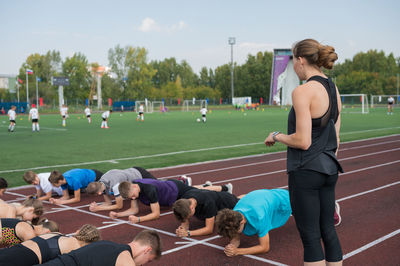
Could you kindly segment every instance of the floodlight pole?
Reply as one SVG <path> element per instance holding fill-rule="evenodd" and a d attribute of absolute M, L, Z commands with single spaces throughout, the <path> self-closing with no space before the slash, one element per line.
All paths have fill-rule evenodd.
<path fill-rule="evenodd" d="M 28 109 L 29 107 L 29 88 L 28 77 L 28 73 L 26 69 L 26 92 L 27 104 Z"/>
<path fill-rule="evenodd" d="M 233 45 L 234 45 L 236 41 L 235 37 L 229 37 L 228 41 L 231 46 L 231 89 L 232 99 L 232 103 L 233 105 L 234 91 L 234 75 L 233 71 L 234 67 L 233 62 Z"/>

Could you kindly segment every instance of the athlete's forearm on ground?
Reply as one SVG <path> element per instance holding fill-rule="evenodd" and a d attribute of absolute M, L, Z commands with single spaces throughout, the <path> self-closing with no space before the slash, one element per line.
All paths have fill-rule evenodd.
<path fill-rule="evenodd" d="M 252 247 L 246 248 L 237 248 L 237 255 L 247 255 L 254 254 L 265 253 L 269 251 L 269 248 L 264 247 L 260 245 L 257 245 Z"/>
<path fill-rule="evenodd" d="M 76 203 L 80 202 L 80 198 L 73 197 L 75 198 L 67 199 L 68 200 L 60 199 L 59 205 L 60 204 L 65 204 Z"/>
<path fill-rule="evenodd" d="M 112 204 L 110 205 L 106 203 L 104 204 L 98 205 L 96 209 L 96 211 L 100 211 L 104 210 L 109 211 L 114 210 L 118 210 L 122 208 L 116 205 L 118 204 Z"/>
<path fill-rule="evenodd" d="M 138 210 L 135 210 L 131 208 L 129 209 L 128 209 L 122 212 L 117 212 L 116 215 L 117 213 L 117 217 L 125 217 L 131 215 L 136 215 L 138 212 Z"/>
<path fill-rule="evenodd" d="M 47 200 L 51 198 L 52 194 L 51 190 L 50 192 L 45 194 L 45 195 L 41 197 L 38 197 L 38 199 L 44 201 L 42 200 Z M 40 194 L 38 195 L 40 196 Z"/>

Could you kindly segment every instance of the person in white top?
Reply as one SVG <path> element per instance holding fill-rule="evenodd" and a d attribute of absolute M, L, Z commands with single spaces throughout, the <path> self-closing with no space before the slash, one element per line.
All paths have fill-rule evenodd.
<path fill-rule="evenodd" d="M 32 118 L 32 131 L 35 132 L 35 127 L 36 125 L 36 129 L 39 133 L 39 122 L 38 124 L 39 118 L 39 113 L 37 109 L 36 108 L 35 104 L 32 104 L 32 108 L 30 109 L 29 114 L 28 120 L 31 120 Z"/>
<path fill-rule="evenodd" d="M 60 114 L 61 114 L 63 120 L 62 122 L 62 126 L 65 127 L 66 125 L 66 119 L 68 116 L 68 108 L 67 106 L 63 104 L 60 110 Z"/>
<path fill-rule="evenodd" d="M 138 112 L 137 120 L 138 122 L 140 118 L 142 122 L 143 120 L 144 122 L 144 108 L 143 104 L 140 104 Z"/>
<path fill-rule="evenodd" d="M 200 112 L 202 115 L 202 120 L 204 124 L 206 121 L 206 116 L 207 110 L 204 106 L 200 111 Z"/>
<path fill-rule="evenodd" d="M 11 108 L 8 112 L 8 114 L 7 114 L 9 118 L 10 124 L 8 128 L 9 133 L 10 132 L 13 132 L 15 128 L 16 120 L 15 122 L 16 118 L 16 114 L 15 109 L 16 111 L 16 106 L 12 105 L 14 106 L 11 106 Z"/>
<path fill-rule="evenodd" d="M 89 123 L 91 123 L 91 110 L 87 105 L 84 111 Z"/>
<path fill-rule="evenodd" d="M 29 184 L 31 184 L 35 186 L 36 190 L 36 198 L 40 200 L 47 200 L 51 198 L 53 194 L 55 194 L 59 196 L 63 196 L 62 188 L 60 187 L 56 187 L 52 185 L 51 184 L 48 179 L 49 179 L 50 173 L 44 173 L 36 174 L 36 173 L 32 171 L 28 171 L 24 173 L 23 179 Z M 42 194 L 46 194 L 44 195 L 42 197 Z"/>
<path fill-rule="evenodd" d="M 110 111 L 106 111 L 102 113 L 102 117 L 103 121 L 102 120 L 101 128 L 105 128 L 107 129 L 109 128 L 107 123 L 111 113 L 112 113 L 112 110 L 108 110 Z"/>
<path fill-rule="evenodd" d="M 393 112 L 394 99 L 391 95 L 388 99 L 388 110 L 387 114 L 389 115 L 390 113 L 392 116 Z"/>

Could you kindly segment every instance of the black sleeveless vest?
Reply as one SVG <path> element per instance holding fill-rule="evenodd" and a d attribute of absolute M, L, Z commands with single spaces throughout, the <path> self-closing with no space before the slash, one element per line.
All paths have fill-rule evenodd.
<path fill-rule="evenodd" d="M 314 76 L 306 81 L 314 80 L 321 83 L 327 91 L 329 96 L 329 105 L 327 113 L 321 118 L 323 119 L 313 119 L 312 134 L 312 142 L 310 147 L 306 150 L 288 147 L 287 152 L 287 171 L 288 173 L 295 170 L 302 169 L 313 170 L 324 174 L 331 175 L 336 174 L 338 171 L 343 172 L 342 168 L 336 157 L 335 153 L 337 149 L 337 139 L 335 125 L 339 114 L 337 100 L 336 88 L 334 84 L 330 79 L 326 79 L 320 76 Z M 292 106 L 288 119 L 288 135 L 295 133 L 296 129 L 296 118 L 294 109 Z M 322 120 L 318 123 L 315 123 L 317 120 Z M 328 119 L 325 118 L 329 115 Z"/>

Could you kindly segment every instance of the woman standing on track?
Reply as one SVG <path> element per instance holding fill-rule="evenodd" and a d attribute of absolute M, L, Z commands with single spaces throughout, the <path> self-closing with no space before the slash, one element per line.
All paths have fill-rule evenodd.
<path fill-rule="evenodd" d="M 0 250 L 0 265 L 17 266 L 27 266 L 44 263 L 55 258 L 59 255 L 67 253 L 93 242 L 100 240 L 100 232 L 95 226 L 87 224 L 79 229 L 73 237 L 68 237 L 58 233 L 52 233 L 38 236 L 30 240 L 26 241 L 11 248 Z"/>
<path fill-rule="evenodd" d="M 276 142 L 280 142 L 288 146 L 287 157 L 287 170 L 289 177 L 289 188 L 291 205 L 296 224 L 304 246 L 304 265 L 315 265 L 342 265 L 342 252 L 339 240 L 335 231 L 333 218 L 335 209 L 335 187 L 338 177 L 338 173 L 343 171 L 336 157 L 339 141 L 341 101 L 339 93 L 335 85 L 322 71 L 321 66 L 331 70 L 338 57 L 332 46 L 325 46 L 312 39 L 306 39 L 295 44 L 293 51 L 294 69 L 299 78 L 308 82 L 295 88 L 292 94 L 293 105 L 288 118 L 288 135 L 278 132 L 271 132 L 264 142 L 268 146 L 272 146 Z M 324 244 L 324 253 L 320 241 L 321 237 Z"/>

